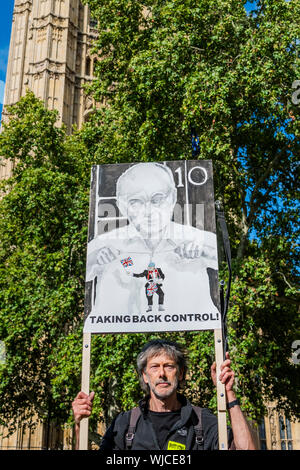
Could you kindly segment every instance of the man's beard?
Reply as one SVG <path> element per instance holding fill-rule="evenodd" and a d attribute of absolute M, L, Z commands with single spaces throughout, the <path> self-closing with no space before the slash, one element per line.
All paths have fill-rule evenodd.
<path fill-rule="evenodd" d="M 166 381 L 159 381 L 154 384 L 156 385 L 148 384 L 151 391 L 152 391 L 156 398 L 160 399 L 164 399 L 168 398 L 177 390 L 178 386 L 178 380 L 177 376 L 174 382 L 172 387 L 164 391 L 162 390 L 160 393 L 156 388 L 156 386 L 160 383 L 165 383 L 169 385 L 172 385 L 170 381 L 164 380 Z"/>

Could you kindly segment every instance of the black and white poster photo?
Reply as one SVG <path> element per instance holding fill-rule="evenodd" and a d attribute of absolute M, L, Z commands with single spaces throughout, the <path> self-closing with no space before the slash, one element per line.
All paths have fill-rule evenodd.
<path fill-rule="evenodd" d="M 118 164 L 94 166 L 92 170 L 88 245 L 87 252 L 84 332 L 99 333 L 117 333 L 167 331 L 186 331 L 221 328 L 218 300 L 218 265 L 212 166 L 211 161 L 172 161 L 174 162 Z"/>

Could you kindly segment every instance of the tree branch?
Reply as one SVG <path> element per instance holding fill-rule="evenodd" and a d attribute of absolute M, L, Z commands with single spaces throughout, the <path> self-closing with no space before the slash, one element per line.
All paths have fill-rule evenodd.
<path fill-rule="evenodd" d="M 292 288 L 292 287 L 287 280 L 285 275 L 283 275 L 285 274 L 279 271 L 278 272 L 283 278 L 285 282 L 291 290 Z"/>
<path fill-rule="evenodd" d="M 295 299 L 293 299 L 289 297 L 281 297 L 273 296 L 273 298 L 274 300 L 279 302 L 280 303 L 286 304 L 299 305 L 299 301 Z"/>
<path fill-rule="evenodd" d="M 237 258 L 240 259 L 243 257 L 244 250 L 247 237 L 249 229 L 249 226 L 247 212 L 247 207 L 245 203 L 245 193 L 242 187 L 239 185 L 238 178 L 240 176 L 238 171 L 234 163 L 232 163 L 232 167 L 237 178 L 232 178 L 234 179 L 234 183 L 237 188 L 239 195 L 240 195 L 242 211 L 242 236 L 241 236 L 239 245 L 237 253 Z M 233 155 L 232 158 L 233 160 Z"/>
<path fill-rule="evenodd" d="M 201 52 L 205 52 L 205 49 L 201 49 L 197 47 L 193 46 L 191 46 L 189 47 L 197 51 Z"/>

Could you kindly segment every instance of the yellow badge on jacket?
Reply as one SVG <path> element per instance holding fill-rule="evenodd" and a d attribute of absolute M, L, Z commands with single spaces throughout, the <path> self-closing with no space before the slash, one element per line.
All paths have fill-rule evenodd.
<path fill-rule="evenodd" d="M 173 441 L 169 441 L 168 444 L 167 450 L 184 450 L 186 449 L 186 445 Z"/>

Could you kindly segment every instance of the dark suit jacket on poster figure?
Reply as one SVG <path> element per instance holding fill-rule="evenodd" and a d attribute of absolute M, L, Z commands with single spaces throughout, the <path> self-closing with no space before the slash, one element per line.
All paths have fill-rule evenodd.
<path fill-rule="evenodd" d="M 154 263 L 150 263 L 148 269 L 139 274 L 133 273 L 132 276 L 137 278 L 141 278 L 145 277 L 147 281 L 145 285 L 145 292 L 148 303 L 148 308 L 146 312 L 152 311 L 154 292 L 158 297 L 159 312 L 165 310 L 162 308 L 164 301 L 164 293 L 162 289 L 162 282 L 165 278 L 165 276 L 160 268 L 155 268 Z"/>

